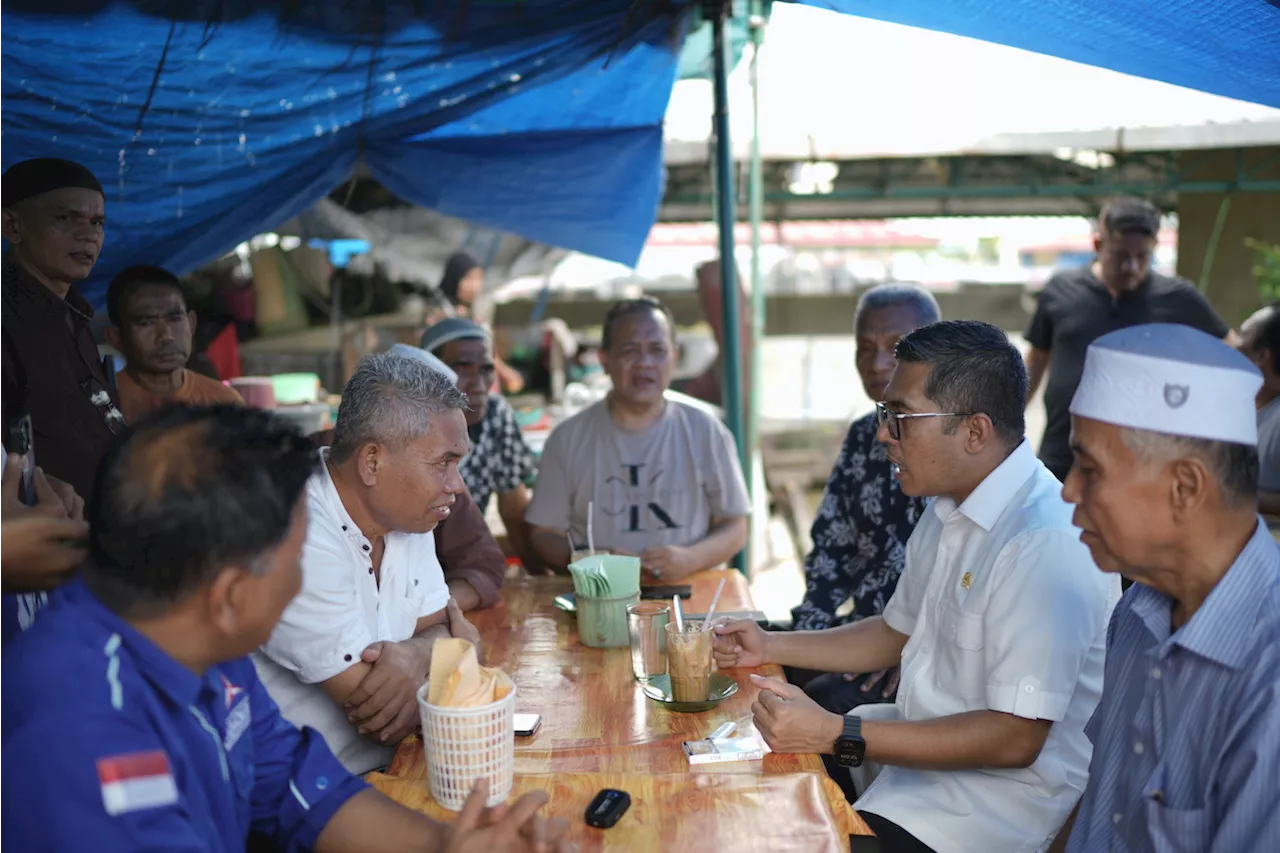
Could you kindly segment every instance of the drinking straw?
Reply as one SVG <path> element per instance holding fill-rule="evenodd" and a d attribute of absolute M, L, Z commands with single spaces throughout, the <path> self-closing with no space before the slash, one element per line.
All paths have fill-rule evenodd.
<path fill-rule="evenodd" d="M 723 591 L 727 579 L 721 578 L 719 585 L 703 621 L 702 626 L 703 631 L 709 630 L 717 605 Z"/>
<path fill-rule="evenodd" d="M 594 505 L 592 501 L 589 501 L 588 506 L 587 532 L 588 546 L 591 554 L 594 556 L 596 552 L 594 544 L 593 527 Z"/>
<path fill-rule="evenodd" d="M 677 594 L 673 596 L 673 609 L 675 616 L 678 633 L 683 633 L 684 629 L 684 623 L 681 605 L 680 602 L 680 596 Z"/>

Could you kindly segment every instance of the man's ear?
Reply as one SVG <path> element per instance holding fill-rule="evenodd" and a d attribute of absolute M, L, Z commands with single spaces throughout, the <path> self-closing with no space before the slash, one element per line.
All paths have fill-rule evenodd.
<path fill-rule="evenodd" d="M 1199 511 L 1207 503 L 1212 486 L 1213 478 L 1201 459 L 1194 456 L 1187 456 L 1169 462 L 1171 475 L 1170 493 L 1172 508 L 1179 519 L 1188 519 Z"/>
<path fill-rule="evenodd" d="M 375 442 L 370 442 L 361 446 L 356 453 L 356 459 L 357 471 L 363 484 L 367 487 L 373 487 L 377 482 L 379 476 L 388 463 L 385 450 L 381 445 Z"/>
<path fill-rule="evenodd" d="M 224 636 L 233 637 L 241 631 L 240 614 L 246 612 L 249 598 L 254 592 L 248 582 L 252 576 L 245 568 L 232 566 L 222 569 L 206 589 L 205 595 L 207 612 L 210 620 Z"/>
<path fill-rule="evenodd" d="M 193 309 L 189 309 L 187 312 L 187 318 L 190 330 L 194 334 L 197 327 L 197 312 Z"/>
<path fill-rule="evenodd" d="M 124 352 L 123 343 L 123 339 L 120 328 L 113 325 L 108 325 L 104 330 L 104 336 L 109 345 L 123 354 Z"/>
<path fill-rule="evenodd" d="M 14 211 L 9 208 L 3 208 L 0 212 L 0 232 L 6 240 L 13 244 L 21 243 L 21 230 L 19 217 Z"/>
<path fill-rule="evenodd" d="M 989 416 L 983 413 L 967 416 L 965 425 L 961 428 L 967 430 L 966 450 L 975 454 L 980 452 L 994 441 L 999 441 L 999 436 L 993 423 Z"/>

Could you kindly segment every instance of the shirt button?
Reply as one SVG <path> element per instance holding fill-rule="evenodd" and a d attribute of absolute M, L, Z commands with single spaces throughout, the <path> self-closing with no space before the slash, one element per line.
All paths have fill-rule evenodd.
<path fill-rule="evenodd" d="M 1112 820 L 1113 824 L 1119 824 L 1123 819 L 1123 815 L 1118 812 L 1112 815 Z"/>
<path fill-rule="evenodd" d="M 1133 745 L 1133 752 L 1137 755 L 1142 755 L 1144 751 L 1144 745 L 1140 742 L 1135 742 Z"/>
<path fill-rule="evenodd" d="M 321 776 L 316 779 L 315 785 L 318 790 L 326 790 L 329 784 L 329 780 L 325 776 Z"/>
<path fill-rule="evenodd" d="M 1034 687 L 1030 685 L 1029 685 L 1024 688 L 1025 692 L 1029 693 L 1033 693 L 1034 691 Z"/>
<path fill-rule="evenodd" d="M 342 529 L 344 532 L 348 531 L 348 526 L 344 524 L 343 526 L 342 524 Z"/>
<path fill-rule="evenodd" d="M 351 654 L 348 654 L 344 655 L 344 661 L 349 663 L 352 659 L 352 655 Z"/>
<path fill-rule="evenodd" d="M 1162 676 L 1162 671 L 1158 666 L 1152 669 L 1150 674 L 1153 679 L 1159 680 Z"/>
<path fill-rule="evenodd" d="M 370 575 L 374 574 L 374 569 L 370 566 L 368 570 L 368 572 Z"/>
<path fill-rule="evenodd" d="M 362 546 L 363 550 L 367 552 L 370 551 L 370 545 L 366 544 Z"/>

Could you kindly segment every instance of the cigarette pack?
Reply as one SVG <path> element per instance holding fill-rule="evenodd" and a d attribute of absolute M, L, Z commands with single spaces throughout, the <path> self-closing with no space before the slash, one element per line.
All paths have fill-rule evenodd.
<path fill-rule="evenodd" d="M 683 748 L 691 765 L 741 761 L 762 760 L 768 748 L 753 734 L 745 737 L 706 738 L 701 740 L 683 743 Z"/>

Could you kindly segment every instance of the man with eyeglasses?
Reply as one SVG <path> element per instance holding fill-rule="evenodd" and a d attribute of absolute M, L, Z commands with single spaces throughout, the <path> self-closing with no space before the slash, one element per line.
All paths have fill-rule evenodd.
<path fill-rule="evenodd" d="M 1096 338 L 1119 329 L 1147 323 L 1174 323 L 1198 329 L 1235 345 L 1236 337 L 1193 284 L 1181 278 L 1164 276 L 1150 269 L 1161 223 L 1160 211 L 1148 201 L 1123 196 L 1108 203 L 1101 212 L 1093 239 L 1096 257 L 1088 266 L 1059 272 L 1049 279 L 1039 296 L 1026 336 L 1030 346 L 1026 359 L 1030 377 L 1030 399 L 1048 374 L 1044 397 L 1047 420 L 1038 456 L 1061 482 L 1072 466 L 1069 406 L 1081 378 L 1087 349 Z"/>
<path fill-rule="evenodd" d="M 716 628 L 715 656 L 721 667 L 779 664 L 840 672 L 870 672 L 901 663 L 901 680 L 895 705 L 862 705 L 844 716 L 825 711 L 798 689 L 779 680 L 750 676 L 762 690 L 753 710 L 757 727 L 775 752 L 834 754 L 838 763 L 851 768 L 862 794 L 854 804 L 879 838 L 884 853 L 1033 851 L 1046 846 L 1085 788 L 1091 748 L 1083 730 L 1101 695 L 1107 624 L 1120 593 L 1118 579 L 1100 575 L 1071 522 L 1072 508 L 1061 497 L 1061 484 L 1035 456 L 1024 436 L 1027 375 L 1019 352 L 998 328 L 974 321 L 947 321 L 924 327 L 904 337 L 896 347 L 898 366 L 879 407 L 880 433 L 903 494 L 935 497 L 907 543 L 905 569 L 883 615 L 820 632 L 766 633 L 748 621 Z"/>

